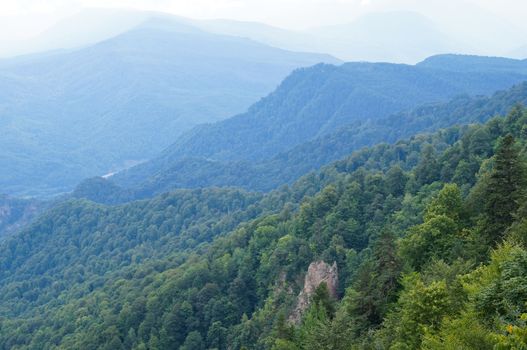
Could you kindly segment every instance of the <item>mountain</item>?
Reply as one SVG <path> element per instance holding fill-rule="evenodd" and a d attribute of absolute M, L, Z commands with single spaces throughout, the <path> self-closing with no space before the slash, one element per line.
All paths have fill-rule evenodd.
<path fill-rule="evenodd" d="M 246 38 L 275 47 L 287 50 L 314 52 L 330 54 L 343 60 L 352 61 L 361 60 L 406 63 L 415 63 L 431 55 L 449 52 L 480 55 L 497 54 L 520 58 L 526 58 L 517 54 L 517 48 L 524 44 L 524 30 L 515 26 L 509 21 L 487 12 L 474 3 L 463 1 L 456 4 L 461 10 L 454 12 L 446 10 L 443 2 L 430 0 L 423 6 L 412 6 L 413 11 L 389 10 L 380 11 L 383 5 L 370 6 L 368 11 L 361 10 L 354 14 L 353 19 L 349 22 L 336 25 L 316 27 L 303 30 L 294 30 L 276 27 L 263 23 L 221 19 L 191 19 L 158 12 L 117 9 L 89 8 L 61 20 L 36 37 L 23 41 L 10 42 L 0 40 L 0 57 L 10 57 L 22 54 L 38 53 L 51 50 L 69 50 L 94 44 L 121 34 L 150 19 L 162 17 L 198 28 L 208 33 Z"/>
<path fill-rule="evenodd" d="M 181 190 L 144 201 L 109 207 L 82 200 L 69 200 L 47 212 L 30 227 L 0 244 L 0 345 L 6 349 L 169 349 L 273 349 L 425 348 L 494 348 L 522 348 L 526 342 L 518 335 L 525 333 L 527 255 L 524 168 L 523 153 L 527 140 L 524 131 L 527 111 L 515 107 L 506 118 L 494 118 L 484 125 L 459 126 L 387 145 L 369 147 L 302 179 L 291 186 L 263 195 L 228 189 Z M 299 310 L 299 323 L 286 322 L 294 310 Z"/>
<path fill-rule="evenodd" d="M 338 25 L 324 26 L 295 31 L 272 27 L 264 24 L 225 20 L 211 20 L 195 21 L 194 24 L 207 31 L 250 38 L 274 46 L 286 49 L 328 53 L 347 61 L 375 61 L 414 64 L 434 54 L 453 53 L 483 55 L 496 54 L 509 56 L 510 52 L 524 43 L 525 30 L 514 25 L 509 21 L 486 11 L 473 2 L 457 1 L 458 11 L 450 11 L 445 8 L 444 2 L 430 0 L 422 6 L 414 3 L 411 7 L 413 11 L 392 10 L 388 11 L 380 9 L 390 8 L 388 0 L 384 6 L 380 4 L 370 4 L 370 10 L 356 13 L 353 20 Z M 521 58 L 525 57 L 515 55 L 510 57 Z"/>
<path fill-rule="evenodd" d="M 18 40 L 10 42 L 1 42 L 0 49 L 0 57 L 11 57 L 23 55 L 41 53 L 49 51 L 78 49 L 77 48 L 89 46 L 108 39 L 128 31 L 146 21 L 161 14 L 151 12 L 133 11 L 118 9 L 101 9 L 93 8 L 81 11 L 65 18 L 55 23 L 36 36 L 28 38 L 24 40 Z"/>
<path fill-rule="evenodd" d="M 383 119 L 354 122 L 335 131 L 306 142 L 278 154 L 269 159 L 254 162 L 244 161 L 216 161 L 208 159 L 192 157 L 171 162 L 166 160 L 161 167 L 150 173 L 141 174 L 145 179 L 128 187 L 120 187 L 110 178 L 91 178 L 80 183 L 72 194 L 76 198 L 86 198 L 99 203 L 114 204 L 152 196 L 178 188 L 197 188 L 211 186 L 232 186 L 244 188 L 248 190 L 270 191 L 283 185 L 292 183 L 304 175 L 364 147 L 382 143 L 392 143 L 419 133 L 430 132 L 455 125 L 461 125 L 484 122 L 496 115 L 502 115 L 519 103 L 527 106 L 527 81 L 504 91 L 497 92 L 491 96 L 459 96 L 448 102 L 428 104 L 408 111 L 397 113 Z M 144 170 L 149 168 L 139 167 L 135 170 Z M 117 181 L 121 179 L 121 174 L 116 176 Z"/>
<path fill-rule="evenodd" d="M 276 27 L 264 23 L 223 19 L 215 19 L 203 20 L 189 19 L 190 23 L 205 31 L 217 34 L 234 36 L 248 38 L 271 46 L 294 51 L 301 51 L 327 53 L 323 48 L 317 46 L 317 42 L 313 36 L 305 31 L 287 29 Z"/>
<path fill-rule="evenodd" d="M 275 47 L 290 50 L 329 53 L 347 60 L 365 60 L 413 63 L 433 54 L 448 52 L 459 52 L 461 45 L 451 44 L 456 41 L 441 32 L 439 26 L 426 17 L 414 12 L 374 12 L 362 16 L 350 23 L 329 27 L 315 28 L 301 31 L 278 28 L 262 23 L 221 19 L 201 20 L 186 18 L 157 12 L 116 9 L 89 8 L 61 20 L 36 37 L 27 40 L 1 44 L 0 57 L 10 57 L 23 54 L 39 53 L 51 50 L 69 50 L 92 45 L 124 33 L 146 21 L 160 17 L 198 28 L 209 33 L 246 38 Z"/>
<path fill-rule="evenodd" d="M 169 145 L 181 133 L 200 123 L 215 121 L 244 110 L 252 103 L 273 89 L 293 69 L 321 62 L 338 62 L 329 56 L 291 52 L 273 48 L 242 38 L 210 34 L 188 25 L 163 17 L 144 23 L 114 38 L 74 51 L 39 54 L 0 61 L 0 131 L 4 136 L 0 141 L 0 186 L 3 192 L 10 194 L 52 194 L 69 190 L 81 179 L 96 175 L 103 175 L 152 157 Z"/>
<path fill-rule="evenodd" d="M 253 106 L 245 113 L 215 124 L 200 126 L 182 136 L 165 154 L 167 157 L 200 156 L 216 160 L 262 159 L 317 136 L 329 133 L 352 121 L 383 118 L 391 114 L 429 102 L 443 101 L 461 94 L 489 94 L 523 81 L 527 75 L 526 61 L 511 60 L 506 70 L 497 70 L 491 65 L 483 64 L 474 70 L 471 65 L 473 56 L 436 56 L 446 61 L 439 65 L 427 64 L 436 58 L 414 66 L 377 63 L 347 63 L 339 67 L 322 65 L 294 72 L 271 94 Z"/>
<path fill-rule="evenodd" d="M 458 72 L 476 72 L 509 73 L 519 73 L 523 74 L 527 73 L 527 59 L 518 60 L 509 58 L 497 57 L 466 55 L 443 54 L 430 57 L 417 64 L 417 66 L 422 67 L 443 70 Z"/>
<path fill-rule="evenodd" d="M 442 56 L 433 58 L 415 66 L 390 64 L 348 63 L 341 66 L 320 65 L 294 72 L 271 94 L 253 106 L 245 113 L 214 124 L 198 126 L 181 137 L 158 157 L 111 177 L 112 181 L 123 187 L 135 187 L 168 188 L 172 186 L 240 185 L 252 189 L 269 189 L 279 185 L 284 173 L 273 166 L 279 163 L 286 167 L 289 156 L 284 154 L 294 148 L 331 134 L 343 127 L 351 124 L 352 129 L 360 128 L 364 136 L 371 133 L 379 135 L 372 142 L 395 141 L 389 134 L 405 137 L 412 134 L 399 134 L 398 116 L 388 122 L 395 130 L 387 130 L 381 126 L 385 118 L 400 111 L 409 110 L 425 103 L 445 101 L 460 94 L 476 95 L 493 93 L 497 89 L 507 88 L 515 83 L 527 80 L 522 61 L 511 60 L 507 69 L 498 70 L 492 65 L 481 64 L 477 69 L 465 69 L 465 60 L 472 61 L 474 56 Z M 301 169 L 309 170 L 321 165 L 324 158 L 314 161 L 302 161 L 302 157 L 313 159 L 307 152 L 297 158 L 307 167 Z M 520 102 L 524 99 L 521 86 L 518 94 L 512 91 L 508 103 Z M 337 142 L 341 145 L 353 143 L 357 147 L 372 145 L 366 140 L 362 143 L 355 140 L 363 136 L 355 134 L 354 141 Z M 302 173 L 293 170 L 298 164 L 288 168 L 292 177 L 283 183 L 293 180 Z M 444 69 L 439 69 L 432 64 L 434 60 L 445 60 Z M 274 175 L 263 178 L 254 174 L 269 174 L 276 168 Z M 335 158 L 344 155 L 333 150 Z M 437 127 L 452 125 L 438 123 Z M 344 152 L 353 150 L 343 146 Z M 243 180 L 235 177 L 243 173 Z M 328 161 L 337 159 L 329 156 Z"/>
<path fill-rule="evenodd" d="M 262 23 L 221 19 L 209 20 L 190 19 L 157 12 L 116 9 L 89 8 L 61 20 L 37 36 L 26 40 L 13 42 L 2 42 L 0 46 L 0 57 L 11 57 L 24 54 L 32 54 L 55 50 L 69 50 L 95 44 L 126 32 L 148 20 L 161 17 L 174 20 L 200 29 L 209 33 L 246 38 L 278 48 L 297 51 L 310 51 L 322 53 L 330 52 L 347 60 L 376 60 L 396 62 L 413 62 L 436 53 L 449 52 L 457 52 L 457 48 L 448 43 L 453 41 L 442 33 L 433 22 L 420 14 L 408 12 L 372 13 L 363 16 L 353 22 L 337 26 L 317 28 L 305 31 L 295 31 L 275 27 Z M 415 37 L 415 33 L 421 34 L 417 41 L 408 42 L 408 37 Z M 389 32 L 381 30 L 388 24 L 399 24 L 391 27 Z M 415 49 L 419 43 L 423 48 Z M 403 29 L 400 23 L 407 23 Z M 410 28 L 419 29 L 412 32 Z"/>
<path fill-rule="evenodd" d="M 319 46 L 324 48 L 326 52 L 330 52 L 347 60 L 360 61 L 383 61 L 403 63 L 415 63 L 432 55 L 448 52 L 461 52 L 468 47 L 461 42 L 444 33 L 439 25 L 428 18 L 416 12 L 375 12 L 366 14 L 349 23 L 325 27 L 315 28 L 310 31 Z"/>
<path fill-rule="evenodd" d="M 527 57 L 527 45 L 523 45 L 523 46 L 517 48 L 509 52 L 508 55 L 510 57 L 520 59 L 526 59 Z"/>
<path fill-rule="evenodd" d="M 25 40 L 9 41 L 0 41 L 0 57 L 11 57 L 23 55 L 41 53 L 49 51 L 78 49 L 104 41 L 124 33 L 149 20 L 161 18 L 197 28 L 209 33 L 227 36 L 241 37 L 286 50 L 304 51 L 310 41 L 310 37 L 304 33 L 273 27 L 259 22 L 247 22 L 221 19 L 209 20 L 201 20 L 182 17 L 162 12 L 104 8 L 86 8 L 81 11 L 58 21 L 36 36 Z"/>

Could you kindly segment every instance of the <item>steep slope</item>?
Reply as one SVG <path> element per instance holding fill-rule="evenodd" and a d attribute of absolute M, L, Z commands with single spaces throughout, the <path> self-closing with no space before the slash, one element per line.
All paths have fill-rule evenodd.
<path fill-rule="evenodd" d="M 360 125 L 368 120 L 378 120 L 403 110 L 409 110 L 425 103 L 443 101 L 460 94 L 490 94 L 527 79 L 522 61 L 510 60 L 506 70 L 498 70 L 482 64 L 478 69 L 464 69 L 465 62 L 462 57 L 454 56 L 453 62 L 448 61 L 444 68 L 387 64 L 349 63 L 341 66 L 321 65 L 296 71 L 281 84 L 276 91 L 253 106 L 245 113 L 215 124 L 198 126 L 180 138 L 157 158 L 116 175 L 111 179 L 123 187 L 132 187 L 144 182 L 149 177 L 164 173 L 171 168 L 173 174 L 184 160 L 189 165 L 188 158 L 215 166 L 210 162 L 253 162 L 262 163 L 305 143 L 331 133 L 348 124 Z M 181 183 L 188 183 L 183 179 L 189 174 L 183 174 Z M 259 189 L 270 187 L 265 185 L 255 187 Z M 474 58 L 467 55 L 466 60 L 470 61 Z M 362 130 L 367 130 L 368 122 Z M 217 168 L 215 174 L 221 169 Z"/>
<path fill-rule="evenodd" d="M 36 55 L 0 61 L 0 131 L 4 136 L 0 141 L 0 186 L 5 193 L 53 193 L 68 190 L 81 179 L 89 176 L 105 174 L 127 166 L 131 163 L 152 157 L 172 142 L 177 135 L 199 123 L 215 121 L 244 110 L 252 103 L 273 89 L 291 70 L 323 61 L 336 62 L 329 56 L 289 52 L 269 47 L 246 39 L 209 34 L 189 25 L 159 17 L 109 40 L 76 51 Z"/>
<path fill-rule="evenodd" d="M 343 349 L 377 344 L 419 348 L 422 341 L 449 341 L 438 334 L 443 325 L 446 333 L 460 327 L 447 327 L 453 318 L 465 318 L 467 336 L 495 346 L 505 334 L 504 327 L 525 327 L 518 315 L 526 312 L 524 287 L 527 256 L 525 236 L 517 236 L 515 243 L 499 244 L 515 230 L 505 232 L 509 225 L 525 224 L 525 208 L 510 215 L 492 241 L 484 224 L 496 218 L 489 209 L 494 201 L 510 201 L 510 196 L 523 200 L 525 185 L 514 182 L 512 189 L 488 187 L 489 181 L 498 181 L 519 169 L 499 169 L 503 156 L 517 161 L 527 141 L 522 128 L 527 121 L 527 111 L 516 108 L 505 118 L 496 118 L 483 125 L 456 127 L 402 141 L 393 146 L 381 145 L 363 150 L 297 182 L 291 189 L 284 189 L 265 196 L 225 190 L 180 191 L 149 200 L 111 208 L 83 201 L 70 201 L 44 215 L 35 225 L 0 245 L 0 309 L 2 313 L 0 343 L 5 348 L 96 348 L 121 349 L 166 348 L 201 349 L 257 349 L 286 348 L 309 349 L 313 347 Z M 330 292 L 318 285 L 298 329 L 283 322 L 295 307 L 306 269 L 313 261 L 325 261 L 338 267 L 338 290 Z M 477 342 L 465 348 L 480 349 Z M 498 245 L 497 253 L 488 253 Z"/>

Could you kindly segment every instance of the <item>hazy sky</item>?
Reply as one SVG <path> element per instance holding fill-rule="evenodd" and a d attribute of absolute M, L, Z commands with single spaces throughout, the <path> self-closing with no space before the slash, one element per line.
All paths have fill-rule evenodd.
<path fill-rule="evenodd" d="M 347 22 L 366 12 L 375 11 L 408 10 L 420 12 L 434 19 L 460 21 L 464 18 L 470 19 L 474 12 L 500 17 L 514 25 L 527 31 L 527 1 L 521 0 L 0 0 L 0 37 L 15 39 L 33 34 L 51 24 L 59 18 L 72 14 L 86 7 L 116 7 L 162 11 L 197 18 L 226 18 L 242 20 L 259 21 L 278 26 L 295 29 Z"/>

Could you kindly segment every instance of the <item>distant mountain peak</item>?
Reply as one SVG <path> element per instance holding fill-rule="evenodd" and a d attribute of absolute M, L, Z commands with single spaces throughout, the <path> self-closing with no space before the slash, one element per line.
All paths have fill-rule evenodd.
<path fill-rule="evenodd" d="M 439 69 L 443 69 L 455 71 L 475 71 L 483 67 L 490 71 L 518 71 L 527 72 L 527 60 L 522 60 L 510 58 L 493 56 L 483 56 L 459 54 L 441 54 L 429 57 L 418 64 L 418 66 Z"/>

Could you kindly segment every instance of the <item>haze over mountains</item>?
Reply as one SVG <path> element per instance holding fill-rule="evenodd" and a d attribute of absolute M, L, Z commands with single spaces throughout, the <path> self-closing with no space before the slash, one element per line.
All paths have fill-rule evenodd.
<path fill-rule="evenodd" d="M 244 110 L 252 103 L 272 90 L 293 69 L 322 62 L 339 62 L 328 55 L 297 53 L 274 48 L 246 39 L 206 33 L 192 26 L 164 18 L 145 22 L 122 34 L 99 43 L 76 50 L 39 54 L 0 61 L 0 130 L 4 136 L 0 140 L 0 148 L 4 149 L 0 157 L 0 183 L 4 192 L 15 194 L 55 193 L 71 189 L 82 178 L 114 171 L 132 162 L 148 159 L 173 142 L 180 133 L 198 124 L 222 119 Z"/>
<path fill-rule="evenodd" d="M 525 30 L 501 18 L 491 15 L 480 8 L 464 1 L 459 1 L 458 11 L 442 14 L 437 18 L 432 19 L 427 15 L 417 11 L 400 10 L 367 12 L 345 23 L 297 30 L 278 28 L 263 23 L 220 19 L 198 20 L 153 12 L 112 9 L 87 9 L 60 21 L 36 37 L 23 41 L 1 43 L 0 56 L 10 56 L 59 49 L 70 49 L 89 45 L 118 35 L 152 18 L 163 17 L 200 28 L 206 32 L 247 38 L 279 48 L 289 50 L 315 52 L 329 54 L 347 61 L 376 61 L 406 63 L 416 63 L 432 55 L 444 53 L 461 53 L 468 54 L 510 56 L 516 58 L 526 58 L 520 48 L 526 45 L 525 38 Z M 436 1 L 433 5 L 441 9 L 441 3 Z M 470 17 L 463 15 L 470 12 Z"/>
<path fill-rule="evenodd" d="M 299 70 L 290 75 L 274 92 L 254 105 L 245 113 L 214 124 L 198 126 L 181 137 L 154 162 L 162 164 L 187 157 L 198 157 L 215 161 L 261 161 L 300 144 L 330 133 L 350 123 L 381 119 L 399 111 L 408 110 L 428 102 L 444 101 L 459 95 L 487 95 L 525 80 L 527 76 L 527 61 L 509 59 L 468 56 L 443 55 L 432 57 L 415 66 L 378 63 L 347 63 L 340 66 L 320 65 Z M 152 164 L 147 163 L 136 168 L 148 167 Z M 132 174 L 135 168 L 126 172 Z"/>
<path fill-rule="evenodd" d="M 341 63 L 330 55 L 288 51 L 277 47 L 328 52 L 336 52 L 329 45 L 374 59 L 375 54 L 396 61 L 411 61 L 430 52 L 457 51 L 452 45 L 467 46 L 444 33 L 438 24 L 416 12 L 383 12 L 367 14 L 348 24 L 295 32 L 257 23 L 226 20 L 195 20 L 153 12 L 93 9 L 84 11 L 55 25 L 35 41 L 25 43 L 34 51 L 57 50 L 0 60 L 1 131 L 6 135 L 0 142 L 4 150 L 0 157 L 0 183 L 5 193 L 16 195 L 52 195 L 73 189 L 82 179 L 116 172 L 157 156 L 159 152 L 172 143 L 181 144 L 178 136 L 199 124 L 217 121 L 245 111 L 253 103 L 270 92 L 295 68 L 310 66 L 319 62 Z M 526 73 L 524 61 L 477 58 L 466 59 L 462 56 L 433 56 L 414 67 L 389 64 L 349 63 L 339 69 L 326 65 L 326 73 L 312 76 L 297 84 L 304 89 L 286 94 L 279 103 L 287 105 L 295 97 L 297 106 L 275 111 L 273 106 L 256 105 L 247 114 L 255 114 L 245 127 L 282 128 L 281 135 L 259 141 L 257 151 L 241 138 L 250 139 L 256 135 L 228 129 L 240 138 L 238 148 L 197 154 L 175 151 L 186 158 L 196 157 L 216 161 L 238 161 L 267 159 L 358 119 L 379 118 L 429 102 L 445 101 L 459 94 L 488 94 L 523 81 Z M 192 142 L 212 144 L 216 136 L 199 134 Z M 324 92 L 306 98 L 312 87 Z M 280 89 L 264 101 L 270 101 L 285 90 Z M 223 147 L 225 142 L 218 140 L 216 147 Z M 282 118 L 293 118 L 284 125 Z M 327 110 L 323 104 L 333 105 Z M 323 109 L 323 115 L 314 115 Z"/>

